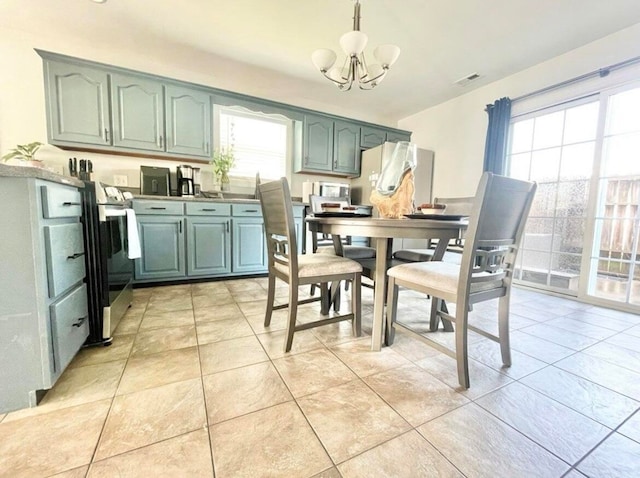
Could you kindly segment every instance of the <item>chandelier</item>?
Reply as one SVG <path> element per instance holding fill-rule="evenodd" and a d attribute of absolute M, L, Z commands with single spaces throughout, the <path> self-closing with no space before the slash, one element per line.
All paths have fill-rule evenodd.
<path fill-rule="evenodd" d="M 368 39 L 367 35 L 360 31 L 360 0 L 355 0 L 353 23 L 353 31 L 343 34 L 340 39 L 340 45 L 347 56 L 342 66 L 334 66 L 337 58 L 336 53 L 330 49 L 318 49 L 312 53 L 312 62 L 321 73 L 341 90 L 346 91 L 350 90 L 354 82 L 357 82 L 360 89 L 371 90 L 383 80 L 389 69 L 396 61 L 400 53 L 400 48 L 395 45 L 386 44 L 376 47 L 373 54 L 378 63 L 367 65 L 363 51 L 366 46 Z"/>

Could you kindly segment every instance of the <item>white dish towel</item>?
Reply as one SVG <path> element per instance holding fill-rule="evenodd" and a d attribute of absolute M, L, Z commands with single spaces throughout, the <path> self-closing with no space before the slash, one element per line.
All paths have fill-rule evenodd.
<path fill-rule="evenodd" d="M 141 257 L 141 247 L 139 237 L 135 212 L 133 209 L 128 208 L 124 211 L 126 211 L 127 226 L 128 242 L 128 257 L 131 259 L 136 259 Z"/>

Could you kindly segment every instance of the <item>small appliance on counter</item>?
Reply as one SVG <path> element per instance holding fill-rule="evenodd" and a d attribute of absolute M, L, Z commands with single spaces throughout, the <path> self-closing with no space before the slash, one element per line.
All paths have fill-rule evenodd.
<path fill-rule="evenodd" d="M 192 167 L 188 165 L 181 165 L 177 167 L 177 188 L 178 196 L 194 197 L 194 171 Z"/>
<path fill-rule="evenodd" d="M 142 195 L 165 196 L 170 196 L 170 172 L 169 168 L 144 166 L 140 166 L 140 189 Z"/>
<path fill-rule="evenodd" d="M 201 169 L 196 167 L 194 168 L 193 169 L 193 182 L 194 194 L 195 196 L 199 196 L 201 192 Z"/>
<path fill-rule="evenodd" d="M 327 197 L 338 197 L 350 199 L 350 185 L 347 183 L 338 183 L 322 181 L 317 181 L 315 182 L 307 182 L 303 183 L 302 200 L 308 203 L 310 203 L 309 196 L 312 195 Z"/>

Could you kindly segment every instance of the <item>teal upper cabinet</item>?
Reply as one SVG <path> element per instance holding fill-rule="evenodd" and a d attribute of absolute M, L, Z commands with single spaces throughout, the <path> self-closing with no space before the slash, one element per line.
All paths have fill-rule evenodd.
<path fill-rule="evenodd" d="M 334 134 L 333 171 L 343 173 L 349 175 L 360 175 L 360 126 L 354 123 L 342 121 L 335 121 L 334 126 Z"/>
<path fill-rule="evenodd" d="M 212 111 L 210 94 L 202 91 L 174 85 L 165 85 L 165 99 L 167 118 L 166 124 L 167 142 L 166 152 L 196 156 L 209 157 L 211 153 L 211 137 L 212 133 L 211 122 Z"/>
<path fill-rule="evenodd" d="M 327 172 L 332 172 L 334 135 L 334 120 L 322 116 L 310 115 L 305 115 L 304 121 L 302 170 L 308 171 Z"/>
<path fill-rule="evenodd" d="M 372 148 L 378 146 L 382 144 L 386 141 L 386 136 L 387 132 L 383 129 L 373 128 L 374 127 L 363 126 L 361 129 L 361 147 L 365 149 Z"/>
<path fill-rule="evenodd" d="M 113 113 L 113 146 L 138 149 L 150 151 L 164 151 L 164 125 L 163 86 L 159 83 L 142 77 L 125 75 L 114 73 L 111 77 L 111 101 Z"/>
<path fill-rule="evenodd" d="M 407 132 L 395 131 L 387 131 L 386 136 L 386 141 L 390 142 L 409 141 L 410 141 L 411 137 L 411 133 Z"/>
<path fill-rule="evenodd" d="M 108 73 L 103 70 L 67 63 L 60 63 L 46 60 L 45 67 L 49 142 L 54 143 L 58 141 L 73 143 L 110 145 L 111 140 L 108 86 Z"/>

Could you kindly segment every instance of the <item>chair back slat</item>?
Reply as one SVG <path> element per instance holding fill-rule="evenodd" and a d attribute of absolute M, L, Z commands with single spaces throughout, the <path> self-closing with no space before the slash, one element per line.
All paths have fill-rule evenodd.
<path fill-rule="evenodd" d="M 279 263 L 288 266 L 290 270 L 297 271 L 297 246 L 295 232 L 295 225 L 293 217 L 293 210 L 289 187 L 285 177 L 278 180 L 258 185 L 259 196 L 265 227 L 269 265 L 271 269 L 274 263 Z"/>
<path fill-rule="evenodd" d="M 495 175 L 491 173 L 484 173 L 479 185 L 470 217 L 461 265 L 460 281 L 468 291 L 473 283 L 496 281 L 496 287 L 508 287 L 501 281 L 506 280 L 510 281 L 519 245 L 536 189 L 535 183 Z"/>

